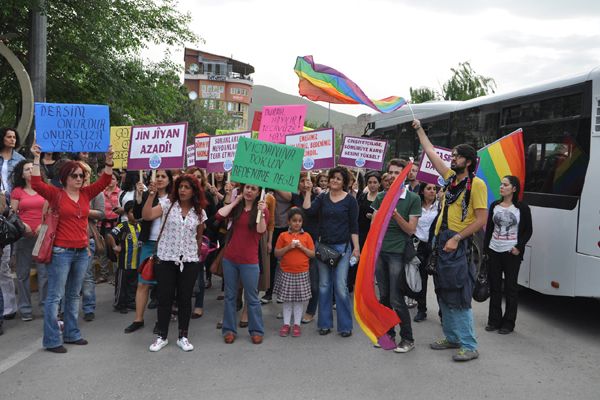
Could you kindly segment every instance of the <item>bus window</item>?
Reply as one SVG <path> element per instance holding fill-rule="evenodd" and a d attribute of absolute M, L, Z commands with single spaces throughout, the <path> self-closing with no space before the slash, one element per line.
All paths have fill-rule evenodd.
<path fill-rule="evenodd" d="M 470 145 L 477 149 L 481 148 L 497 139 L 499 120 L 499 112 L 495 109 L 490 108 L 486 109 L 474 108 L 453 113 L 452 120 L 452 124 L 451 147 L 465 143 Z"/>

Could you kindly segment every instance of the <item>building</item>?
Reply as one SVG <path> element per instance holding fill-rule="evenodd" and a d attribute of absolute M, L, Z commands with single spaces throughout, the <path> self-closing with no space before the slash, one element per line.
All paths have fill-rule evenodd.
<path fill-rule="evenodd" d="M 250 75 L 254 72 L 254 66 L 226 57 L 192 49 L 185 48 L 184 59 L 185 63 L 185 70 L 184 83 L 190 93 L 190 98 L 202 100 L 208 109 L 219 109 L 232 116 L 236 122 L 235 129 L 247 130 L 249 125 L 249 107 L 252 97 L 253 80 Z"/>

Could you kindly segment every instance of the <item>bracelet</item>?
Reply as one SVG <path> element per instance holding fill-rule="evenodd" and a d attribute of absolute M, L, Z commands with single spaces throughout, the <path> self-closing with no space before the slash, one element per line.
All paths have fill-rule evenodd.
<path fill-rule="evenodd" d="M 458 241 L 462 240 L 464 238 L 458 233 L 457 232 L 454 236 L 455 239 L 458 235 Z"/>

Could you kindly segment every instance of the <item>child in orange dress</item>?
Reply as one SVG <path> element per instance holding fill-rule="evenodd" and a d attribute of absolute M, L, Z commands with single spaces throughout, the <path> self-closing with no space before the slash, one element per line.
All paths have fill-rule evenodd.
<path fill-rule="evenodd" d="M 311 298 L 309 271 L 309 259 L 315 256 L 313 240 L 310 235 L 302 230 L 303 219 L 304 215 L 301 209 L 294 207 L 288 211 L 288 231 L 281 233 L 277 241 L 274 252 L 275 256 L 280 259 L 280 268 L 277 275 L 274 290 L 278 300 L 283 300 L 283 324 L 279 333 L 281 337 L 289 336 L 292 313 L 294 317 L 294 324 L 292 329 L 292 337 L 299 337 L 301 333 L 300 326 L 305 302 Z"/>

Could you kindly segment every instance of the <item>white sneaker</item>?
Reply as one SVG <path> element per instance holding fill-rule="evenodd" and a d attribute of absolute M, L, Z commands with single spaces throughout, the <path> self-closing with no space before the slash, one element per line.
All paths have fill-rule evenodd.
<path fill-rule="evenodd" d="M 184 351 L 189 352 L 187 351 L 192 351 L 194 348 L 194 346 L 190 343 L 186 337 L 183 337 L 177 340 L 177 346 L 181 348 Z"/>
<path fill-rule="evenodd" d="M 414 343 L 406 340 L 401 340 L 400 344 L 394 349 L 394 352 L 399 353 L 406 353 L 414 349 L 415 346 Z"/>
<path fill-rule="evenodd" d="M 163 348 L 168 344 L 168 339 L 164 339 L 160 336 L 157 336 L 156 340 L 149 346 L 149 350 L 152 352 L 157 352 Z"/>

